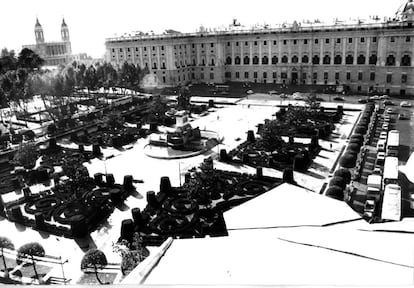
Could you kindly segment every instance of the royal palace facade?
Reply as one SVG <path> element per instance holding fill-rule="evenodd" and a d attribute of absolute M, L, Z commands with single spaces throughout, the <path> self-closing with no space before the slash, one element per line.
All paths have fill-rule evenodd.
<path fill-rule="evenodd" d="M 355 93 L 383 93 L 395 95 L 414 95 L 414 1 L 409 0 L 396 18 L 367 23 L 324 25 L 303 25 L 295 22 L 291 25 L 278 28 L 267 28 L 244 30 L 235 27 L 221 31 L 201 31 L 194 33 L 180 33 L 157 35 L 142 35 L 126 36 L 106 39 L 106 60 L 116 65 L 120 65 L 126 61 L 149 69 L 156 78 L 160 86 L 171 86 L 190 83 L 206 83 L 245 82 L 272 83 L 294 85 L 332 85 L 345 87 Z"/>

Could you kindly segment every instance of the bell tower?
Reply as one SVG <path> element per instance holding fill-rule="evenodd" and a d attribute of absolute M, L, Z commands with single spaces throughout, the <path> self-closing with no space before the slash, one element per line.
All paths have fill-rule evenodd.
<path fill-rule="evenodd" d="M 36 44 L 44 43 L 44 38 L 43 29 L 40 23 L 39 22 L 38 18 L 36 18 L 35 31 Z"/>
<path fill-rule="evenodd" d="M 67 24 L 66 25 L 64 18 L 61 25 L 61 35 L 62 41 L 70 41 L 69 32 L 69 30 Z"/>

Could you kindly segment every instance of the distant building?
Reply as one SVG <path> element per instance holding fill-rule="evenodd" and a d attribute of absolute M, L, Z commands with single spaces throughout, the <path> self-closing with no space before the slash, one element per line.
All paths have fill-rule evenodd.
<path fill-rule="evenodd" d="M 219 30 L 202 28 L 194 33 L 138 34 L 106 39 L 106 58 L 111 64 L 120 65 L 126 61 L 149 69 L 151 74 L 157 76 L 160 86 L 174 86 L 179 84 L 196 83 L 254 82 L 293 85 L 322 85 L 342 87 L 352 93 L 379 93 L 409 95 L 414 96 L 414 71 L 413 67 L 414 39 L 414 0 L 408 0 L 403 9 L 393 18 L 387 18 L 381 21 L 378 17 L 371 19 L 370 23 L 359 20 L 354 23 L 342 23 L 338 21 L 331 25 L 323 25 L 320 21 L 288 24 L 273 28 L 266 25 L 262 27 L 244 28 L 234 20 L 231 26 Z"/>
<path fill-rule="evenodd" d="M 79 53 L 77 54 L 72 54 L 72 61 L 76 61 L 79 65 L 81 63 L 86 65 L 87 66 L 94 65 L 98 63 L 103 63 L 105 59 L 101 58 L 93 58 L 85 53 Z"/>
<path fill-rule="evenodd" d="M 44 36 L 43 29 L 38 19 L 36 19 L 35 30 L 35 34 L 36 44 L 32 45 L 24 45 L 23 48 L 27 48 L 32 50 L 45 60 L 45 65 L 50 66 L 55 66 L 61 64 L 69 64 L 72 60 L 72 52 L 68 26 L 63 18 L 61 26 L 61 41 L 53 42 L 45 42 L 45 38 Z"/>

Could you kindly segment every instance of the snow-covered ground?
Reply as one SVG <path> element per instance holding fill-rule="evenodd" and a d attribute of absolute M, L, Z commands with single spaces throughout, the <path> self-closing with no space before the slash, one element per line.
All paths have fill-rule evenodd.
<path fill-rule="evenodd" d="M 140 139 L 123 151 L 110 148 L 102 150 L 105 160 L 94 159 L 85 164 L 91 176 L 98 172 L 103 173 L 113 173 L 117 183 L 122 183 L 124 175 L 132 175 L 136 179 L 144 180 L 144 183 L 135 184 L 139 197 L 129 197 L 125 202 L 125 206 L 121 209 L 116 209 L 105 225 L 90 235 L 94 245 L 105 253 L 109 262 L 120 262 L 120 256 L 112 251 L 112 243 L 116 242 L 120 234 L 121 221 L 131 217 L 131 209 L 137 207 L 143 209 L 146 205 L 146 192 L 152 190 L 158 192 L 160 177 L 169 176 L 172 186 L 178 186 L 184 179 L 183 175 L 191 168 L 198 165 L 207 157 L 217 155 L 221 149 L 231 150 L 244 141 L 247 136 L 246 131 L 251 130 L 257 131 L 257 124 L 263 123 L 264 119 L 270 119 L 278 109 L 272 102 L 261 102 L 257 100 L 250 102 L 245 100 L 235 105 L 227 106 L 210 113 L 191 122 L 192 126 L 207 130 L 217 131 L 220 138 L 224 138 L 223 142 L 211 151 L 191 158 L 172 160 L 154 159 L 145 155 L 144 146 L 148 144 L 148 139 Z M 76 281 L 80 275 L 80 263 L 83 253 L 75 241 L 68 239 L 42 235 L 28 228 L 24 228 L 4 220 L 0 222 L 0 229 L 12 239 L 16 247 L 31 241 L 37 241 L 44 246 L 47 254 L 58 256 L 69 259 L 69 263 L 65 264 L 65 273 L 67 277 Z M 342 146 L 346 144 L 346 139 L 358 115 L 358 112 L 346 112 L 344 124 L 335 131 L 341 135 L 335 142 L 319 141 L 324 150 L 315 160 L 315 165 L 305 174 L 295 172 L 294 176 L 299 185 L 318 193 L 326 178 Z M 264 169 L 264 175 L 281 177 L 281 172 L 271 169 Z M 256 171 L 250 167 L 242 166 L 238 168 L 234 167 L 230 169 L 237 171 L 247 171 L 252 174 Z M 215 161 L 214 165 L 220 169 L 229 169 L 228 165 Z M 86 146 L 85 150 L 91 150 L 90 146 Z M 332 151 L 329 147 L 332 143 Z M 77 145 L 67 145 L 73 147 Z M 319 174 L 316 178 L 314 174 Z"/>

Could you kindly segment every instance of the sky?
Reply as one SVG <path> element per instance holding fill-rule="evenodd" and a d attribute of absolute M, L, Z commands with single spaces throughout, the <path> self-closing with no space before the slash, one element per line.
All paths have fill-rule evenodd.
<path fill-rule="evenodd" d="M 212 28 L 231 24 L 233 17 L 247 27 L 257 24 L 268 24 L 272 25 L 287 22 L 318 19 L 329 22 L 336 18 L 343 20 L 360 18 L 367 19 L 373 15 L 393 17 L 398 9 L 405 4 L 407 0 L 269 0 L 208 0 L 204 1 L 194 0 L 94 0 L 22 0 L 16 1 L 0 0 L 2 14 L 0 18 L 0 48 L 6 47 L 20 52 L 22 45 L 35 43 L 34 28 L 37 16 L 43 28 L 45 41 L 60 41 L 60 26 L 64 17 L 69 29 L 73 53 L 87 53 L 96 59 L 104 56 L 105 52 L 105 39 L 118 35 L 135 31 L 162 33 L 166 29 L 172 29 L 184 32 L 195 32 L 201 25 Z"/>

